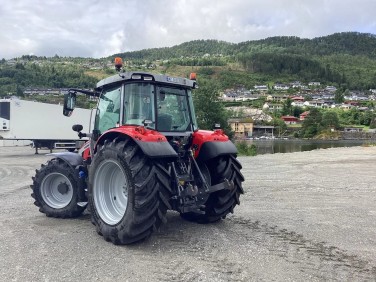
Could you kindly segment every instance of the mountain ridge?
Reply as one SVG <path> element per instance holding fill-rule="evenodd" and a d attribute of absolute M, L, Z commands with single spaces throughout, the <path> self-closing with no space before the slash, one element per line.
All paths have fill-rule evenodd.
<path fill-rule="evenodd" d="M 20 94 L 25 88 L 36 87 L 78 87 L 87 88 L 94 87 L 97 80 L 115 73 L 113 66 L 113 58 L 117 56 L 122 57 L 128 70 L 139 70 L 188 77 L 190 72 L 198 72 L 201 79 L 208 79 L 213 80 L 220 90 L 241 85 L 247 88 L 251 88 L 255 85 L 262 84 L 272 85 L 276 82 L 289 82 L 299 80 L 304 82 L 318 81 L 344 89 L 366 90 L 376 88 L 376 35 L 368 33 L 350 32 L 342 32 L 311 39 L 301 38 L 294 36 L 276 36 L 263 39 L 232 43 L 213 39 L 205 40 L 194 40 L 170 47 L 145 49 L 137 51 L 118 53 L 101 59 L 74 57 L 50 57 L 25 55 L 11 60 L 0 59 L 0 96 Z"/>
<path fill-rule="evenodd" d="M 341 32 L 325 36 L 317 37 L 311 39 L 301 38 L 294 36 L 275 36 L 257 40 L 251 40 L 238 43 L 234 43 L 212 39 L 204 40 L 193 40 L 169 47 L 153 48 L 134 51 L 117 53 L 107 57 L 108 58 L 119 56 L 131 59 L 156 59 L 177 58 L 182 55 L 183 51 L 189 52 L 192 56 L 198 56 L 206 54 L 214 55 L 218 54 L 227 55 L 234 55 L 240 52 L 247 52 L 262 49 L 262 45 L 269 45 L 284 49 L 286 51 L 297 51 L 295 47 L 307 48 L 309 54 L 313 55 L 317 54 L 320 55 L 346 51 L 355 54 L 372 55 L 373 58 L 376 58 L 376 35 L 368 33 L 352 32 Z M 334 48 L 339 48 L 342 43 L 342 48 L 335 50 Z M 353 51 L 358 48 L 358 52 Z M 318 48 L 325 49 L 320 51 Z M 168 55 L 165 51 L 169 51 Z"/>

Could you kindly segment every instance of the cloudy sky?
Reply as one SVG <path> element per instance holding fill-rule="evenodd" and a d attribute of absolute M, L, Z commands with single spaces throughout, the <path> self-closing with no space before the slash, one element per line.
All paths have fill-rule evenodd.
<path fill-rule="evenodd" d="M 56 0 L 0 0 L 0 58 L 8 59 L 24 55 L 32 54 L 40 56 L 75 56 L 100 58 L 120 52 L 159 47 L 167 47 L 198 39 L 215 39 L 236 43 L 244 41 L 261 39 L 273 36 L 292 35 L 304 38 L 312 38 L 337 32 L 354 31 L 376 34 L 376 0 L 370 0 L 188 0 Z"/>

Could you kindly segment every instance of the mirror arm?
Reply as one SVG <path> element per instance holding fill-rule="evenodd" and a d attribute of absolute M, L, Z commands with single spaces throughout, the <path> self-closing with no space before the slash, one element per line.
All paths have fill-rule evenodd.
<path fill-rule="evenodd" d="M 80 93 L 91 96 L 95 97 L 99 97 L 100 95 L 100 93 L 96 91 L 85 90 L 81 89 L 70 88 L 69 90 L 68 88 L 68 93 L 75 94 Z"/>

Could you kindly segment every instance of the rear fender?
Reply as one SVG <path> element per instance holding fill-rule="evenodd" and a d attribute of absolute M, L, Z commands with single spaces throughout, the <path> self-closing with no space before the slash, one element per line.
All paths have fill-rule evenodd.
<path fill-rule="evenodd" d="M 203 130 L 199 130 L 193 133 L 192 149 L 193 149 L 196 160 L 200 162 L 204 162 L 208 160 L 222 155 L 233 154 L 237 154 L 237 150 L 235 145 L 229 140 L 228 136 L 224 134 L 222 130 L 209 131 Z"/>
<path fill-rule="evenodd" d="M 97 149 L 98 145 L 102 145 L 105 140 L 113 140 L 116 138 L 124 136 L 128 136 L 134 140 L 139 147 L 140 147 L 144 154 L 151 158 L 175 158 L 178 156 L 175 150 L 171 146 L 167 140 L 165 136 L 156 131 L 144 128 L 143 126 L 123 126 L 114 128 L 107 131 L 101 135 L 96 144 L 95 152 Z"/>

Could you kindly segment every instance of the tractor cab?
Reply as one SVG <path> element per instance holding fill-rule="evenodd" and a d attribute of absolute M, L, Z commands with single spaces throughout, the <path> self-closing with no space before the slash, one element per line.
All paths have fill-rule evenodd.
<path fill-rule="evenodd" d="M 121 72 L 118 74 L 99 81 L 94 92 L 84 93 L 98 98 L 98 103 L 95 118 L 94 132 L 100 135 L 110 129 L 125 126 L 142 126 L 148 129 L 160 132 L 166 136 L 178 136 L 190 134 L 198 129 L 193 104 L 192 91 L 196 86 L 196 81 L 192 79 L 170 77 L 170 76 L 136 72 Z M 63 115 L 70 116 L 75 106 L 76 92 L 84 92 L 73 88 L 65 99 Z"/>
<path fill-rule="evenodd" d="M 102 133 L 111 128 L 123 126 L 145 126 L 146 128 L 162 132 L 166 135 L 182 132 L 192 132 L 197 129 L 197 124 L 193 107 L 191 90 L 190 88 L 172 85 L 161 84 L 155 81 L 147 81 L 140 79 L 141 75 L 139 74 L 136 79 L 125 80 L 115 85 L 103 85 L 100 89 L 100 93 L 97 111 L 95 121 L 95 129 Z M 135 76 L 130 73 L 130 77 Z"/>

